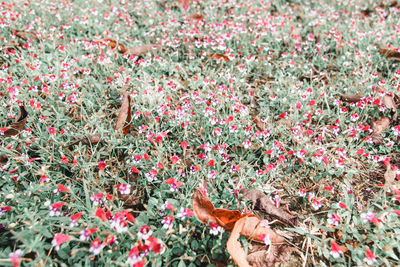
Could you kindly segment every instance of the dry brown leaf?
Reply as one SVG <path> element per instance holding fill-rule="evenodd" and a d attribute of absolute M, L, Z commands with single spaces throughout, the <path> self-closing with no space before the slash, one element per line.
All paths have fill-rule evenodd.
<path fill-rule="evenodd" d="M 102 135 L 100 134 L 94 134 L 96 135 L 91 135 L 87 137 L 82 138 L 74 141 L 70 144 L 67 146 L 72 146 L 77 144 L 79 143 L 83 143 L 81 144 L 87 145 L 101 143 L 103 142 Z M 104 136 L 106 136 L 105 134 Z"/>
<path fill-rule="evenodd" d="M 122 44 L 121 43 L 117 43 L 117 41 L 110 39 L 101 39 L 99 40 L 94 40 L 94 42 L 100 42 L 105 44 L 113 49 L 116 49 L 117 47 L 118 52 L 123 53 L 127 52 L 127 48 Z"/>
<path fill-rule="evenodd" d="M 300 253 L 297 249 L 285 245 L 277 246 L 271 246 L 271 248 L 267 250 L 263 249 L 252 253 L 247 256 L 248 262 L 254 267 L 275 266 L 275 264 L 280 262 L 285 263 L 290 264 L 284 266 L 292 266 L 293 262 L 287 262 L 291 259 L 291 255 L 295 252 Z"/>
<path fill-rule="evenodd" d="M 374 144 L 379 144 L 383 143 L 383 139 L 381 135 L 389 125 L 390 123 L 390 119 L 387 117 L 383 117 L 375 121 L 372 121 L 372 126 L 373 132 L 371 135 L 372 141 L 373 139 Z"/>
<path fill-rule="evenodd" d="M 182 6 L 185 11 L 188 10 L 192 1 L 193 0 L 178 0 L 178 3 Z"/>
<path fill-rule="evenodd" d="M 227 244 L 227 250 L 233 259 L 239 267 L 248 267 L 250 266 L 247 260 L 247 256 L 238 239 L 241 235 L 253 241 L 264 243 L 264 238 L 267 234 L 272 245 L 280 245 L 284 243 L 284 238 L 276 233 L 271 229 L 261 225 L 260 222 L 261 222 L 260 218 L 253 216 L 254 217 L 245 216 L 238 220 L 235 225 L 229 238 Z"/>
<path fill-rule="evenodd" d="M 351 103 L 360 101 L 363 97 L 359 94 L 351 95 L 346 95 L 342 94 L 344 95 L 340 95 L 340 99 L 345 102 L 349 102 Z"/>
<path fill-rule="evenodd" d="M 285 211 L 277 208 L 274 204 L 262 191 L 254 189 L 243 189 L 239 191 L 242 195 L 242 198 L 249 200 L 253 203 L 253 209 L 257 209 L 286 223 L 292 226 L 297 225 L 297 218 L 291 215 Z"/>
<path fill-rule="evenodd" d="M 211 222 L 217 222 L 216 218 L 212 215 L 212 213 L 215 209 L 213 205 L 202 193 L 199 189 L 196 189 L 196 190 L 193 196 L 192 201 L 193 209 L 198 219 L 204 223 L 207 224 Z"/>
<path fill-rule="evenodd" d="M 16 36 L 26 41 L 26 40 L 30 39 L 35 40 L 33 39 L 38 39 L 35 32 L 29 32 L 17 30 L 11 29 L 11 33 Z"/>
<path fill-rule="evenodd" d="M 25 125 L 27 120 L 28 114 L 26 110 L 24 105 L 20 105 L 19 107 L 20 109 L 19 113 L 14 123 L 12 123 L 11 128 L 5 131 L 3 136 L 6 137 L 10 137 L 18 134 L 19 132 L 20 131 L 24 129 Z"/>
<path fill-rule="evenodd" d="M 132 48 L 127 49 L 127 50 L 124 54 L 124 55 L 135 56 L 139 56 L 144 55 L 148 52 L 157 49 L 157 46 L 153 45 L 141 45 L 143 46 L 139 46 Z"/>
<path fill-rule="evenodd" d="M 203 20 L 204 18 L 204 16 L 200 14 L 193 14 L 189 16 L 188 19 L 193 20 Z"/>
<path fill-rule="evenodd" d="M 266 123 L 262 122 L 260 118 L 256 116 L 253 120 L 253 121 L 255 124 L 258 130 L 262 132 L 266 130 Z"/>
<path fill-rule="evenodd" d="M 390 109 L 394 112 L 393 119 L 395 121 L 396 121 L 398 116 L 396 104 L 394 100 L 394 97 L 386 94 L 385 95 L 382 99 L 383 104 L 387 107 L 386 108 Z"/>
<path fill-rule="evenodd" d="M 384 175 L 385 183 L 385 187 L 390 189 L 392 190 L 397 189 L 397 183 L 396 181 L 397 173 L 391 169 L 391 165 L 389 164 L 387 167 L 387 169 Z"/>
<path fill-rule="evenodd" d="M 284 238 L 268 227 L 263 225 L 260 218 L 251 213 L 245 214 L 241 214 L 238 210 L 231 211 L 224 209 L 215 209 L 210 200 L 197 188 L 192 199 L 194 211 L 199 220 L 207 224 L 211 222 L 215 222 L 229 231 L 232 231 L 227 243 L 227 249 L 232 258 L 239 267 L 250 267 L 250 266 L 247 260 L 247 256 L 238 239 L 242 236 L 256 242 L 264 243 L 264 239 L 267 235 L 272 245 L 282 245 L 284 242 Z"/>
<path fill-rule="evenodd" d="M 400 61 L 400 52 L 399 48 L 391 47 L 385 46 L 387 47 L 381 48 L 379 49 L 379 53 L 388 58 L 393 58 L 398 61 Z"/>
<path fill-rule="evenodd" d="M 228 56 L 220 54 L 214 53 L 210 53 L 208 54 L 207 55 L 207 56 L 213 59 L 215 59 L 219 61 L 225 60 L 223 61 L 228 62 L 230 61 L 228 57 Z"/>
<path fill-rule="evenodd" d="M 123 94 L 122 104 L 120 109 L 120 113 L 119 113 L 117 122 L 115 128 L 116 132 L 117 131 L 124 125 L 122 131 L 124 136 L 129 132 L 131 117 L 131 104 L 130 97 L 129 93 L 125 91 Z"/>

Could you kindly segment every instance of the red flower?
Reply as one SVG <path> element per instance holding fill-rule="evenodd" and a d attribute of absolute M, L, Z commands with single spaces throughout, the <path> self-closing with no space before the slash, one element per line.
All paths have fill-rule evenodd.
<path fill-rule="evenodd" d="M 364 260 L 368 265 L 372 265 L 376 262 L 376 258 L 372 251 L 371 251 L 369 247 L 367 247 L 366 250 L 366 256 Z"/>
<path fill-rule="evenodd" d="M 107 216 L 105 212 L 102 208 L 98 208 L 96 211 L 95 216 L 99 218 L 103 221 L 106 222 L 107 220 Z"/>
<path fill-rule="evenodd" d="M 188 146 L 188 143 L 185 141 L 183 141 L 180 145 L 183 151 L 185 152 Z"/>
<path fill-rule="evenodd" d="M 107 166 L 105 162 L 104 161 L 100 161 L 99 163 L 98 161 L 98 165 L 99 171 L 104 171 Z"/>
<path fill-rule="evenodd" d="M 131 173 L 140 173 L 140 170 L 135 167 L 136 166 L 131 166 Z"/>
<path fill-rule="evenodd" d="M 333 240 L 331 240 L 331 250 L 330 254 L 335 258 L 337 258 L 341 256 L 339 255 L 344 253 L 343 252 L 340 246 Z"/>

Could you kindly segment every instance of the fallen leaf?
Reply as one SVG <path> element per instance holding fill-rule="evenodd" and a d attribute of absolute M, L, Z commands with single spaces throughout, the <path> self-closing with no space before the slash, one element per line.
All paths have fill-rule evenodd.
<path fill-rule="evenodd" d="M 253 241 L 264 243 L 264 237 L 268 235 L 271 245 L 280 245 L 284 243 L 284 238 L 276 233 L 271 229 L 260 224 L 261 221 L 260 218 L 253 216 L 254 217 L 245 216 L 237 221 L 228 240 L 227 245 L 227 250 L 233 259 L 239 267 L 248 267 L 250 266 L 247 260 L 247 256 L 238 239 L 241 235 Z"/>
<path fill-rule="evenodd" d="M 225 62 L 229 62 L 230 61 L 228 57 L 228 56 L 220 54 L 214 53 L 210 53 L 206 55 L 209 56 L 207 57 L 218 60 L 219 61 L 225 60 Z"/>
<path fill-rule="evenodd" d="M 148 52 L 154 50 L 158 48 L 158 46 L 152 45 L 141 45 L 143 46 L 139 46 L 132 48 L 127 49 L 126 53 L 125 51 L 124 54 L 124 55 L 135 56 L 139 56 L 144 55 Z"/>
<path fill-rule="evenodd" d="M 254 189 L 241 189 L 240 192 L 242 194 L 242 198 L 249 200 L 253 203 L 253 209 L 257 209 L 286 223 L 292 226 L 297 225 L 297 219 L 295 216 L 291 215 L 285 211 L 277 208 L 267 196 L 262 191 Z"/>
<path fill-rule="evenodd" d="M 295 248 L 284 245 L 279 246 L 278 245 L 274 246 L 271 246 L 271 248 L 267 250 L 263 249 L 252 253 L 247 256 L 248 262 L 254 267 L 275 266 L 275 264 L 279 262 L 286 263 L 285 266 L 292 266 L 293 262 L 289 263 L 288 262 L 290 259 L 293 252 L 295 252 L 301 255 L 297 249 Z"/>
<path fill-rule="evenodd" d="M 389 95 L 385 94 L 382 99 L 383 104 L 387 107 L 386 108 L 390 109 L 394 112 L 393 119 L 395 121 L 396 121 L 398 116 L 396 104 L 394 100 L 394 97 Z"/>
<path fill-rule="evenodd" d="M 212 213 L 215 209 L 213 205 L 209 199 L 205 197 L 199 189 L 196 189 L 193 196 L 192 201 L 193 209 L 196 215 L 199 220 L 206 224 L 210 224 L 208 223 L 213 222 L 217 223 L 217 222 L 216 218 L 212 215 Z"/>
<path fill-rule="evenodd" d="M 248 267 L 250 266 L 247 260 L 247 256 L 238 239 L 242 236 L 256 242 L 264 243 L 266 237 L 270 241 L 271 245 L 280 245 L 284 244 L 285 239 L 268 227 L 261 224 L 261 219 L 257 216 L 251 213 L 243 214 L 237 210 L 230 211 L 225 209 L 215 209 L 210 200 L 197 188 L 192 198 L 193 209 L 198 219 L 207 224 L 211 222 L 215 222 L 226 230 L 232 231 L 227 243 L 227 250 L 233 259 L 239 267 Z"/>
<path fill-rule="evenodd" d="M 19 113 L 14 123 L 12 123 L 11 128 L 5 131 L 3 136 L 6 137 L 10 137 L 18 134 L 19 132 L 20 131 L 24 129 L 25 125 L 27 120 L 28 114 L 26 110 L 24 105 L 20 105 L 19 107 L 20 109 Z"/>
<path fill-rule="evenodd" d="M 387 169 L 384 175 L 385 183 L 385 187 L 390 189 L 393 190 L 397 189 L 397 185 L 396 180 L 397 175 L 396 171 L 392 170 L 391 166 L 389 163 L 387 166 Z"/>
<path fill-rule="evenodd" d="M 262 132 L 266 130 L 266 123 L 262 122 L 260 118 L 256 116 L 253 120 L 253 121 L 255 124 L 258 130 Z"/>
<path fill-rule="evenodd" d="M 393 58 L 398 61 L 400 61 L 400 49 L 398 48 L 386 46 L 387 47 L 381 48 L 379 49 L 379 53 L 388 58 Z"/>
<path fill-rule="evenodd" d="M 94 134 L 96 135 L 91 135 L 87 137 L 81 138 L 72 142 L 72 143 L 67 146 L 72 146 L 77 144 L 80 143 L 85 144 L 83 145 L 88 145 L 93 144 L 93 145 L 98 143 L 102 143 L 103 141 L 102 137 L 104 137 L 100 134 Z M 105 134 L 104 136 L 106 136 Z"/>
<path fill-rule="evenodd" d="M 30 39 L 34 40 L 32 39 L 38 39 L 36 35 L 37 34 L 33 32 L 29 32 L 20 30 L 11 29 L 11 33 L 16 36 L 26 41 L 26 40 Z"/>
<path fill-rule="evenodd" d="M 389 125 L 390 123 L 390 119 L 387 117 L 383 117 L 375 121 L 372 121 L 372 126 L 373 132 L 371 135 L 372 141 L 373 139 L 374 144 L 381 144 L 383 143 L 383 139 L 381 135 Z"/>
<path fill-rule="evenodd" d="M 359 94 L 358 93 L 354 95 L 340 95 L 340 99 L 345 102 L 348 102 L 352 103 L 360 101 L 363 97 Z"/>
<path fill-rule="evenodd" d="M 123 96 L 122 103 L 118 117 L 118 118 L 115 129 L 116 131 L 119 130 L 124 124 L 122 131 L 124 136 L 128 133 L 130 128 L 131 114 L 131 102 L 129 93 L 126 91 L 124 91 Z"/>
<path fill-rule="evenodd" d="M 236 222 L 241 218 L 244 216 L 248 216 L 246 214 L 242 214 L 240 211 L 236 210 L 216 209 L 212 211 L 212 213 L 218 224 L 226 230 L 228 231 L 232 231 Z"/>
<path fill-rule="evenodd" d="M 193 0 L 178 0 L 178 3 L 182 6 L 185 11 L 187 11 L 189 8 L 192 1 Z"/>
<path fill-rule="evenodd" d="M 193 14 L 189 16 L 188 19 L 193 20 L 203 20 L 204 18 L 204 16 L 200 14 Z"/>
<path fill-rule="evenodd" d="M 102 39 L 100 40 L 93 40 L 96 42 L 101 42 L 105 44 L 113 49 L 117 48 L 117 49 L 120 53 L 124 53 L 127 52 L 127 48 L 122 44 L 121 43 L 117 43 L 117 41 L 110 39 Z"/>

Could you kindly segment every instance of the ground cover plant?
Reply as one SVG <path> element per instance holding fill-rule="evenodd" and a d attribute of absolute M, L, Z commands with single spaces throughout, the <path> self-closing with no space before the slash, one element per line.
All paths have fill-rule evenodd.
<path fill-rule="evenodd" d="M 105 0 L 39 1 L 2 1 L 0 5 L 0 265 L 9 266 L 294 266 L 361 266 L 365 265 L 394 266 L 399 262 L 400 206 L 400 159 L 398 110 L 400 102 L 400 3 L 396 1 L 171 1 L 111 1 Z"/>

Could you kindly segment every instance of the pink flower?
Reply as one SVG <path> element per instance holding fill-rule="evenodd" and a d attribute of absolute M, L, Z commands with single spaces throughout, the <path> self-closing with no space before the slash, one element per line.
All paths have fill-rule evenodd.
<path fill-rule="evenodd" d="M 91 245 L 89 251 L 93 253 L 94 255 L 98 255 L 102 250 L 103 248 L 103 244 L 101 243 L 99 238 L 97 238 L 91 242 Z"/>
<path fill-rule="evenodd" d="M 180 218 L 184 219 L 191 216 L 195 216 L 194 215 L 193 211 L 188 208 L 181 208 L 180 212 L 176 215 L 179 219 Z"/>
<path fill-rule="evenodd" d="M 48 215 L 53 216 L 60 216 L 60 212 L 59 211 L 61 207 L 65 205 L 65 202 L 61 202 L 57 203 L 54 203 L 50 205 L 50 214 Z"/>
<path fill-rule="evenodd" d="M 144 261 L 140 255 L 140 251 L 138 247 L 139 246 L 134 246 L 130 251 L 128 257 L 127 263 L 131 266 L 144 266 Z M 143 265 L 138 265 L 141 263 L 143 263 Z"/>
<path fill-rule="evenodd" d="M 20 249 L 19 249 L 14 252 L 9 254 L 9 258 L 11 259 L 13 266 L 14 267 L 18 267 L 19 265 L 20 260 L 23 253 Z"/>
<path fill-rule="evenodd" d="M 12 209 L 11 208 L 10 206 L 3 206 L 5 207 L 0 207 L 0 215 L 4 215 L 5 213 L 6 212 Z"/>
<path fill-rule="evenodd" d="M 332 214 L 328 216 L 328 220 L 327 220 L 329 224 L 336 225 L 338 225 L 341 221 L 340 215 L 339 217 L 337 214 Z"/>
<path fill-rule="evenodd" d="M 59 184 L 57 188 L 58 189 L 56 189 L 52 192 L 58 195 L 60 191 L 61 192 L 69 192 L 70 190 L 68 188 L 61 184 Z"/>
<path fill-rule="evenodd" d="M 49 127 L 48 130 L 51 135 L 54 135 L 55 133 L 55 128 L 53 127 Z"/>
<path fill-rule="evenodd" d="M 376 258 L 372 251 L 371 251 L 369 247 L 367 247 L 366 250 L 366 256 L 364 260 L 368 265 L 372 265 L 376 262 Z"/>
<path fill-rule="evenodd" d="M 92 234 L 98 230 L 95 228 L 89 228 L 82 230 L 80 233 L 80 237 L 79 239 L 83 241 L 88 241 L 91 234 Z"/>
<path fill-rule="evenodd" d="M 54 247 L 56 251 L 58 251 L 61 245 L 66 242 L 70 240 L 71 238 L 70 236 L 62 234 L 56 234 L 53 239 L 52 244 Z"/>
<path fill-rule="evenodd" d="M 185 152 L 188 146 L 188 143 L 185 141 L 183 141 L 180 145 L 183 151 Z"/>
<path fill-rule="evenodd" d="M 163 228 L 168 229 L 172 223 L 174 218 L 172 215 L 168 215 L 170 216 L 167 216 L 163 219 L 161 223 L 163 224 Z"/>
<path fill-rule="evenodd" d="M 98 161 L 98 165 L 99 171 L 104 171 L 107 166 L 105 162 L 104 161 L 100 161 L 99 163 Z"/>
<path fill-rule="evenodd" d="M 211 235 L 215 235 L 215 236 L 219 234 L 219 233 L 223 233 L 224 231 L 224 229 L 216 223 L 215 222 L 211 222 L 209 223 L 210 229 L 210 233 Z"/>
<path fill-rule="evenodd" d="M 183 183 L 175 180 L 175 178 L 171 178 L 163 182 L 170 185 L 171 187 L 170 191 L 171 190 L 173 192 L 177 191 L 179 187 L 180 187 L 184 184 Z"/>
<path fill-rule="evenodd" d="M 121 194 L 125 195 L 130 194 L 131 185 L 129 184 L 117 184 L 116 186 L 120 193 Z"/>
<path fill-rule="evenodd" d="M 73 227 L 77 225 L 77 222 L 80 217 L 81 219 L 81 217 L 83 213 L 81 212 L 75 214 L 71 216 L 70 217 L 70 227 Z"/>
<path fill-rule="evenodd" d="M 145 225 L 141 227 L 139 232 L 138 234 L 138 238 L 145 240 L 152 234 L 152 232 L 149 227 L 150 226 Z"/>
<path fill-rule="evenodd" d="M 331 250 L 330 254 L 335 258 L 336 258 L 340 257 L 343 252 L 340 246 L 333 240 L 331 240 Z"/>

